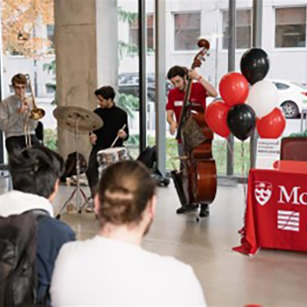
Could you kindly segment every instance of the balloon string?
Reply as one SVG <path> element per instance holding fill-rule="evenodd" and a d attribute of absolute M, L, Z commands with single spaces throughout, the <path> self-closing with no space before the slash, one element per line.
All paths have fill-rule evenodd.
<path fill-rule="evenodd" d="M 234 153 L 233 155 L 234 148 L 232 148 L 228 138 L 226 138 L 227 146 L 231 155 L 232 160 L 234 161 Z"/>
<path fill-rule="evenodd" d="M 239 230 L 239 234 L 241 235 L 243 241 L 246 235 L 246 226 L 247 204 L 247 185 L 248 184 L 244 183 L 245 165 L 245 161 L 244 158 L 245 152 L 244 143 L 242 140 L 241 145 L 241 157 L 242 165 L 241 163 L 242 169 L 242 179 L 244 198 L 245 208 L 243 216 L 243 228 Z"/>
<path fill-rule="evenodd" d="M 228 138 L 224 138 L 223 142 L 220 144 L 222 145 L 216 146 L 216 151 L 219 151 L 224 152 L 228 147 L 231 154 L 232 160 L 233 158 L 233 151 L 231 150 L 231 146 L 228 140 Z M 225 160 L 227 157 L 227 152 L 226 155 Z"/>
<path fill-rule="evenodd" d="M 241 163 L 242 169 L 242 182 L 243 186 L 244 198 L 245 204 L 247 204 L 247 185 L 244 181 L 245 177 L 245 156 L 244 158 L 245 154 L 245 150 L 244 143 L 245 142 L 241 141 L 241 157 L 242 165 Z"/>

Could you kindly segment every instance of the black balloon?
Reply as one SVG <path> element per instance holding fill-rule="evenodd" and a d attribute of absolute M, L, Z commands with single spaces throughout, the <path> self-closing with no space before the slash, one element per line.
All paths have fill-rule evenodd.
<path fill-rule="evenodd" d="M 249 105 L 245 104 L 239 104 L 230 108 L 228 112 L 227 119 L 227 123 L 229 128 L 233 135 L 242 141 L 243 141 L 249 137 L 252 133 L 256 125 L 256 115 L 253 109 Z"/>
<path fill-rule="evenodd" d="M 254 84 L 259 81 L 264 79 L 267 74 L 269 70 L 269 59 L 267 54 L 263 49 L 257 48 L 251 48 L 244 53 L 241 59 L 240 66 L 242 74 L 243 74 L 250 84 Z"/>

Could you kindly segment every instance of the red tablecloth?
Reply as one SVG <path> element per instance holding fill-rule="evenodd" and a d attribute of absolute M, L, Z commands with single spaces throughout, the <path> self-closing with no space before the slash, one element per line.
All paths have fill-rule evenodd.
<path fill-rule="evenodd" d="M 240 232 L 242 236 L 241 245 L 233 250 L 246 254 L 255 254 L 259 248 L 281 249 L 307 252 L 307 174 L 289 173 L 276 170 L 251 170 L 249 175 L 248 184 L 247 206 L 245 214 L 245 224 L 243 228 Z"/>

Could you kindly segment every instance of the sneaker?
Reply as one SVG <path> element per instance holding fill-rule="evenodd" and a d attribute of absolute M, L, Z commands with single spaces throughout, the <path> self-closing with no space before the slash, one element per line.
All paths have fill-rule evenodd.
<path fill-rule="evenodd" d="M 200 210 L 199 217 L 208 217 L 209 215 L 209 206 L 206 204 L 201 204 L 200 206 Z"/>
<path fill-rule="evenodd" d="M 86 210 L 87 213 L 93 213 L 94 211 L 94 202 L 93 198 L 89 198 L 88 200 L 88 204 Z"/>

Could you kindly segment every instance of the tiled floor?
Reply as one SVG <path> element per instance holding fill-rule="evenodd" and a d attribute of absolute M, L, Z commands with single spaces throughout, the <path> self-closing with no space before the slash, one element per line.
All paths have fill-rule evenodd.
<path fill-rule="evenodd" d="M 143 245 L 145 249 L 164 255 L 171 255 L 193 266 L 196 273 L 203 287 L 209 306 L 243 306 L 250 303 L 266 306 L 307 306 L 307 254 L 290 252 L 263 250 L 253 257 L 248 257 L 232 251 L 232 247 L 237 246 L 240 240 L 238 230 L 242 227 L 244 208 L 244 193 L 242 187 L 219 187 L 216 199 L 212 205 L 210 217 L 197 222 L 194 214 L 182 215 L 176 215 L 175 211 L 179 204 L 175 190 L 172 185 L 167 188 L 159 188 L 158 193 L 158 205 L 156 218 L 148 235 L 144 241 Z M 84 213 L 80 214 L 66 214 L 61 218 L 71 225 L 81 240 L 91 237 L 97 232 L 97 223 L 93 214 Z M 56 199 L 55 204 L 56 211 L 68 196 L 72 188 L 61 186 L 59 194 Z"/>

